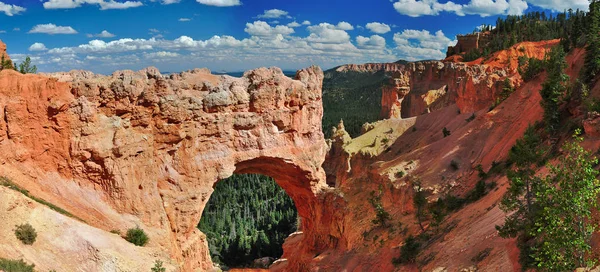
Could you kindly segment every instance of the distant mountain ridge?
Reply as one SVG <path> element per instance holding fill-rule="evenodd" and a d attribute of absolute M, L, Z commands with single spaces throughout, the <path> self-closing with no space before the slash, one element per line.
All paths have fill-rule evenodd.
<path fill-rule="evenodd" d="M 213 72 L 213 74 L 218 75 L 228 75 L 234 77 L 243 77 L 244 71 L 241 71 L 237 72 Z M 292 78 L 295 77 L 296 73 L 296 71 L 295 70 L 291 71 L 293 70 L 286 71 L 288 70 L 282 70 L 283 74 L 287 76 Z"/>

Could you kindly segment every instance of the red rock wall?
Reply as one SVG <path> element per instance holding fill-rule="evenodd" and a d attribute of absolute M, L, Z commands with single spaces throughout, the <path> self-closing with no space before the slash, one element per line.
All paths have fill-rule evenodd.
<path fill-rule="evenodd" d="M 359 139 L 351 140 L 340 125 L 327 151 L 321 130 L 321 97 L 322 71 L 315 67 L 299 71 L 295 81 L 286 77 L 277 69 L 260 69 L 247 72 L 241 79 L 212 75 L 204 69 L 163 77 L 154 69 L 116 72 L 109 77 L 78 71 L 49 76 L 20 74 L 13 71 L 0 71 L 0 172 L 34 194 L 67 210 L 91 225 L 107 231 L 140 225 L 150 233 L 150 246 L 167 251 L 179 262 L 182 271 L 205 270 L 212 268 L 205 237 L 195 227 L 217 181 L 234 173 L 260 173 L 272 176 L 293 199 L 302 218 L 302 232 L 295 233 L 285 241 L 283 258 L 272 269 L 288 271 L 385 271 L 418 269 L 410 266 L 395 268 L 391 260 L 397 256 L 406 236 L 419 233 L 412 203 L 411 177 L 419 177 L 428 193 L 442 195 L 449 186 L 453 194 L 465 196 L 478 179 L 474 166 L 480 164 L 487 170 L 495 163 L 506 158 L 508 151 L 528 126 L 542 117 L 539 94 L 542 78 L 526 83 L 493 111 L 481 110 L 473 122 L 465 122 L 469 111 L 487 107 L 497 92 L 495 85 L 506 73 L 498 60 L 497 66 L 434 62 L 413 63 L 397 74 L 383 99 L 389 109 L 414 116 L 423 110 L 451 105 L 433 113 L 408 120 L 386 120 Z M 495 252 L 477 266 L 483 270 L 511 271 L 515 268 L 507 256 L 515 241 L 501 239 L 494 228 L 505 217 L 496 204 L 506 187 L 506 180 L 498 180 L 499 189 L 447 219 L 444 227 L 455 224 L 446 237 L 433 242 L 418 258 L 433 257 L 422 270 L 430 271 L 442 266 L 456 272 L 473 264 L 471 258 L 489 246 Z M 393 219 L 389 228 L 374 226 L 375 211 L 369 201 L 373 193 L 380 193 L 383 206 Z M 336 189 L 328 187 L 322 165 L 326 154 L 327 177 Z M 460 160 L 461 168 L 455 171 L 450 168 L 451 160 Z M 446 127 L 453 133 L 444 138 L 441 131 Z M 398 171 L 408 174 L 399 178 Z"/>
<path fill-rule="evenodd" d="M 405 70 L 394 74 L 389 85 L 382 88 L 382 110 L 381 117 L 386 118 L 407 118 L 417 116 L 456 103 L 462 112 L 474 112 L 488 107 L 495 100 L 502 89 L 501 81 L 508 76 L 508 70 L 480 65 L 472 65 L 461 63 L 427 61 L 411 63 L 406 66 Z"/>

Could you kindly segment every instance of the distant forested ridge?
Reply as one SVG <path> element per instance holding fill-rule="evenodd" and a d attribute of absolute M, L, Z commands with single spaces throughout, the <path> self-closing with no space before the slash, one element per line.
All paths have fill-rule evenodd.
<path fill-rule="evenodd" d="M 390 77 L 385 71 L 369 72 L 364 72 L 350 71 L 338 72 L 335 68 L 325 72 L 325 77 L 323 85 L 323 98 L 324 116 L 322 122 L 323 131 L 327 139 L 331 136 L 331 129 L 336 126 L 343 119 L 346 131 L 353 137 L 359 136 L 361 132 L 361 128 L 364 123 L 378 121 L 380 118 L 382 91 L 382 86 L 388 83 Z"/>

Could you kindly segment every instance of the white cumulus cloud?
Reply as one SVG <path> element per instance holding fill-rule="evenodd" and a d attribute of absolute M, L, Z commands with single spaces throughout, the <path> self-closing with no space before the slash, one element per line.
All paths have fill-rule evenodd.
<path fill-rule="evenodd" d="M 263 21 L 254 21 L 256 22 L 246 24 L 245 32 L 253 36 L 271 37 L 279 34 L 283 35 L 287 35 L 291 34 L 295 32 L 293 28 L 287 26 L 279 25 L 272 27 L 267 23 Z"/>
<path fill-rule="evenodd" d="M 143 6 L 142 2 L 136 1 L 117 2 L 115 1 L 109 1 L 107 2 L 101 2 L 100 7 L 101 5 L 101 10 L 116 9 L 125 9 L 138 7 Z"/>
<path fill-rule="evenodd" d="M 147 58 L 153 59 L 160 58 L 175 58 L 180 56 L 180 54 L 173 52 L 164 51 L 160 51 L 158 52 L 146 53 L 143 55 Z"/>
<path fill-rule="evenodd" d="M 378 35 L 372 35 L 371 37 L 367 37 L 359 36 L 356 37 L 356 41 L 359 48 L 373 48 L 377 49 L 377 48 L 381 49 L 386 47 L 386 43 L 385 38 L 382 37 Z"/>
<path fill-rule="evenodd" d="M 337 23 L 337 28 L 343 30 L 347 31 L 352 30 L 355 28 L 349 23 L 344 21 Z"/>
<path fill-rule="evenodd" d="M 346 31 L 339 29 L 335 26 L 328 23 L 321 23 L 321 24 L 307 27 L 307 29 L 311 33 L 307 39 L 308 41 L 318 43 L 347 43 L 350 39 L 350 35 Z"/>
<path fill-rule="evenodd" d="M 373 23 L 368 23 L 366 26 L 366 28 L 375 33 L 380 34 L 384 34 L 391 31 L 391 29 L 389 25 L 383 23 L 375 22 L 371 22 Z"/>
<path fill-rule="evenodd" d="M 5 2 L 0 2 L 0 12 L 3 12 L 5 15 L 10 16 L 17 15 L 21 13 L 22 12 L 26 11 L 26 8 L 20 6 L 9 4 L 3 3 Z"/>
<path fill-rule="evenodd" d="M 92 37 L 107 38 L 111 38 L 117 36 L 105 30 L 104 29 L 101 33 L 97 34 L 87 34 L 87 37 L 92 38 Z"/>
<path fill-rule="evenodd" d="M 28 33 L 40 33 L 53 35 L 56 34 L 77 34 L 78 32 L 71 27 L 69 26 L 58 26 L 54 24 L 50 23 L 48 24 L 40 24 L 33 27 Z"/>
<path fill-rule="evenodd" d="M 449 12 L 454 13 L 459 16 L 463 16 L 468 14 L 473 15 L 479 15 L 482 17 L 497 15 L 522 15 L 528 7 L 527 1 L 532 3 L 536 1 L 547 2 L 547 0 L 535 0 L 531 1 L 519 0 L 471 0 L 466 4 L 460 4 L 450 1 L 443 3 L 438 2 L 438 0 L 399 0 L 393 4 L 396 11 L 402 14 L 413 17 L 417 17 L 425 15 L 437 15 L 441 12 Z"/>
<path fill-rule="evenodd" d="M 443 59 L 445 56 L 444 50 L 448 48 L 446 47 L 453 42 L 451 39 L 445 36 L 445 34 L 440 30 L 433 34 L 426 30 L 417 30 L 407 29 L 400 33 L 395 33 L 393 38 L 396 45 L 396 49 L 402 59 L 410 60 L 429 59 Z"/>
<path fill-rule="evenodd" d="M 527 0 L 527 2 L 533 5 L 547 9 L 559 12 L 570 9 L 576 10 L 577 9 L 587 11 L 589 7 L 589 0 Z"/>
<path fill-rule="evenodd" d="M 277 9 L 273 9 L 269 10 L 265 10 L 263 14 L 257 16 L 258 18 L 273 19 L 285 17 L 283 18 L 291 18 L 291 17 L 287 11 L 285 11 Z"/>
<path fill-rule="evenodd" d="M 29 47 L 29 51 L 44 51 L 48 50 L 44 44 L 42 43 L 38 43 L 36 42 Z"/>
<path fill-rule="evenodd" d="M 99 5 L 101 10 L 118 9 L 125 9 L 138 7 L 143 5 L 143 3 L 139 1 L 131 1 L 119 2 L 112 0 L 104 1 L 106 0 L 49 0 L 45 2 L 44 1 L 43 5 L 45 9 L 69 9 L 78 8 L 85 4 L 95 5 Z"/>
<path fill-rule="evenodd" d="M 224 7 L 237 6 L 243 4 L 238 0 L 196 0 L 198 3 L 211 6 Z"/>

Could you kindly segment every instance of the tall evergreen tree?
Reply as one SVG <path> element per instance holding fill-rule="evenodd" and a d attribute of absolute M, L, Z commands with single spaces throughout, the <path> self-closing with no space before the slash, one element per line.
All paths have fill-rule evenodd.
<path fill-rule="evenodd" d="M 600 71 L 600 2 L 597 0 L 591 0 L 589 7 L 589 12 L 587 18 L 587 40 L 588 44 L 586 48 L 586 54 L 584 71 L 585 77 L 585 82 L 588 84 L 592 84 Z"/>
<path fill-rule="evenodd" d="M 536 214 L 538 210 L 535 191 L 535 185 L 539 182 L 539 178 L 535 176 L 535 168 L 537 164 L 541 160 L 543 151 L 540 147 L 542 142 L 540 138 L 536 133 L 534 127 L 530 125 L 527 129 L 523 137 L 516 142 L 509 152 L 509 161 L 514 164 L 514 170 L 509 170 L 507 174 L 509 181 L 509 187 L 500 204 L 500 207 L 507 215 L 505 222 L 502 226 L 495 226 L 502 238 L 512 238 L 517 237 L 518 245 L 520 249 L 520 262 L 523 268 L 533 268 L 534 261 L 531 257 L 531 249 L 535 242 L 533 238 L 530 234 L 534 227 Z"/>
<path fill-rule="evenodd" d="M 563 97 L 567 89 L 569 78 L 564 72 L 564 70 L 567 66 L 565 58 L 565 53 L 562 47 L 556 46 L 550 51 L 546 62 L 547 77 L 546 81 L 542 84 L 542 89 L 540 93 L 543 99 L 541 103 L 544 109 L 544 119 L 547 131 L 551 134 L 554 134 L 558 129 L 560 121 L 560 113 L 559 106 L 561 98 Z"/>
<path fill-rule="evenodd" d="M 0 61 L 0 70 L 7 69 L 13 69 L 13 64 L 11 60 L 8 59 L 7 60 L 3 54 Z"/>

